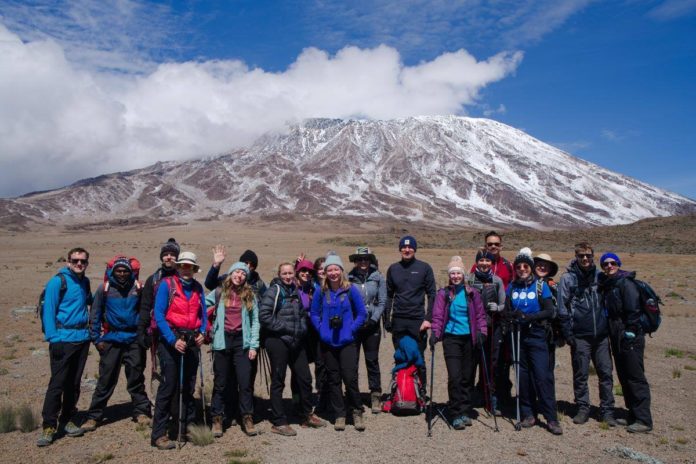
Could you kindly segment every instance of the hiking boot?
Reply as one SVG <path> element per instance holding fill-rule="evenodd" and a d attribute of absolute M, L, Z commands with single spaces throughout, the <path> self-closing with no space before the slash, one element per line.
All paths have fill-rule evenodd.
<path fill-rule="evenodd" d="M 529 428 L 533 427 L 536 423 L 536 419 L 532 416 L 528 416 L 521 421 L 519 425 L 523 428 Z"/>
<path fill-rule="evenodd" d="M 584 424 L 588 421 L 589 417 L 589 410 L 584 409 L 580 409 L 577 413 L 573 418 L 572 420 L 574 424 L 578 424 L 579 425 Z"/>
<path fill-rule="evenodd" d="M 605 414 L 602 418 L 602 422 L 606 423 L 609 427 L 614 427 L 618 425 L 618 421 L 614 418 L 613 414 Z"/>
<path fill-rule="evenodd" d="M 212 417 L 212 433 L 215 438 L 219 438 L 223 436 L 223 418 L 220 416 L 216 416 Z"/>
<path fill-rule="evenodd" d="M 559 422 L 557 421 L 549 421 L 547 425 L 548 431 L 555 435 L 562 435 L 563 431 Z"/>
<path fill-rule="evenodd" d="M 301 424 L 302 427 L 317 428 L 326 427 L 326 422 L 321 419 L 314 413 L 310 413 Z"/>
<path fill-rule="evenodd" d="M 616 419 L 615 420 L 616 424 L 620 426 L 628 426 L 629 424 L 626 418 L 618 418 Z"/>
<path fill-rule="evenodd" d="M 151 426 L 151 418 L 144 414 L 140 414 L 136 416 L 135 421 L 138 425 L 143 426 Z M 84 424 L 83 427 L 84 429 Z"/>
<path fill-rule="evenodd" d="M 339 431 L 344 431 L 346 427 L 346 421 L 345 417 L 337 417 L 335 420 L 334 426 L 334 430 Z"/>
<path fill-rule="evenodd" d="M 96 420 L 92 419 L 88 419 L 88 420 L 84 422 L 81 426 L 82 430 L 85 432 L 91 432 L 97 429 L 97 424 Z"/>
<path fill-rule="evenodd" d="M 652 427 L 645 424 L 639 421 L 637 421 L 627 427 L 627 431 L 631 433 L 647 433 L 651 431 Z"/>
<path fill-rule="evenodd" d="M 366 427 L 365 426 L 363 418 L 363 414 L 362 411 L 354 411 L 353 414 L 353 421 L 355 430 L 360 431 L 364 431 Z"/>
<path fill-rule="evenodd" d="M 371 395 L 371 410 L 372 414 L 378 414 L 380 413 L 382 408 L 381 399 L 381 393 L 379 392 L 372 392 Z"/>
<path fill-rule="evenodd" d="M 462 416 L 456 418 L 452 423 L 453 428 L 456 430 L 462 430 L 466 428 L 466 426 L 471 426 L 473 423 L 471 419 L 466 415 L 462 415 Z"/>
<path fill-rule="evenodd" d="M 297 432 L 289 425 L 285 424 L 286 425 L 272 426 L 271 428 L 271 432 L 278 434 L 282 436 L 296 436 Z"/>
<path fill-rule="evenodd" d="M 66 436 L 71 437 L 81 437 L 85 432 L 82 428 L 77 426 L 74 422 L 70 421 L 64 426 L 64 431 Z"/>
<path fill-rule="evenodd" d="M 44 447 L 52 444 L 56 430 L 54 427 L 44 427 L 36 443 L 38 447 Z"/>
<path fill-rule="evenodd" d="M 152 444 L 152 445 L 160 450 L 170 450 L 175 448 L 176 447 L 175 443 L 171 440 L 165 435 L 164 435 L 155 440 Z"/>
<path fill-rule="evenodd" d="M 502 413 L 499 407 L 497 397 L 492 395 L 491 400 L 491 413 L 496 416 L 500 416 L 503 414 Z"/>
<path fill-rule="evenodd" d="M 251 414 L 248 414 L 243 416 L 242 420 L 243 428 L 245 432 L 248 436 L 256 436 L 258 433 L 255 427 L 253 417 Z"/>

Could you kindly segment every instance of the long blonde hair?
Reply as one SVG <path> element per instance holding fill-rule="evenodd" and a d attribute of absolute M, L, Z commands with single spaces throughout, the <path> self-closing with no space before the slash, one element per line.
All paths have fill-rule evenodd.
<path fill-rule="evenodd" d="M 349 289 L 351 285 L 349 280 L 345 271 L 341 267 L 341 281 L 339 285 L 339 289 Z M 321 286 L 322 293 L 331 288 L 330 287 L 330 283 L 328 278 L 328 274 L 326 274 Z M 331 264 L 334 265 L 336 264 Z M 326 268 L 325 271 L 326 273 Z"/>
<path fill-rule="evenodd" d="M 235 287 L 229 274 L 222 284 L 221 301 L 227 302 L 226 301 L 233 291 L 239 295 L 243 305 L 249 312 L 252 312 L 255 297 L 255 293 L 245 279 L 244 284 L 239 287 Z"/>

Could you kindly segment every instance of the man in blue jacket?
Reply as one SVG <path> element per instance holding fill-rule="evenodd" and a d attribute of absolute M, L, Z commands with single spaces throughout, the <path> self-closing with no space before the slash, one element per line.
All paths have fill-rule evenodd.
<path fill-rule="evenodd" d="M 387 301 L 385 309 L 388 313 L 388 326 L 392 334 L 392 340 L 395 348 L 399 347 L 399 340 L 404 336 L 408 335 L 418 342 L 419 350 L 422 356 L 427 343 L 427 331 L 430 327 L 430 322 L 432 318 L 432 310 L 436 294 L 436 285 L 433 271 L 430 265 L 415 258 L 417 247 L 416 239 L 411 236 L 403 236 L 399 243 L 399 250 L 402 259 L 388 268 L 387 275 Z M 424 390 L 426 383 L 426 370 L 424 365 L 418 369 Z M 426 295 L 428 300 L 426 310 L 425 301 Z"/>
<path fill-rule="evenodd" d="M 87 421 L 82 425 L 82 429 L 87 432 L 95 430 L 103 415 L 103 411 L 117 384 L 122 364 L 124 365 L 127 381 L 127 389 L 132 399 L 134 421 L 147 426 L 150 422 L 150 403 L 145 390 L 143 373 L 144 369 L 145 351 L 137 341 L 137 332 L 139 316 L 140 284 L 136 281 L 129 259 L 124 257 L 116 260 L 111 269 L 107 271 L 107 282 L 100 285 L 96 291 L 92 308 L 90 324 L 90 333 L 91 339 L 100 354 L 99 371 L 99 378 L 87 416 Z"/>
<path fill-rule="evenodd" d="M 90 284 L 85 272 L 88 265 L 89 254 L 84 248 L 74 248 L 68 252 L 67 266 L 60 270 L 58 274 L 50 279 L 46 286 L 42 316 L 45 338 L 49 345 L 51 375 L 46 393 L 42 411 L 42 432 L 37 442 L 40 447 L 50 445 L 53 441 L 59 421 L 62 425 L 67 436 L 76 437 L 84 434 L 84 430 L 77 426 L 73 421 L 80 392 L 80 384 L 89 349 L 89 311 L 88 306 L 91 302 Z"/>

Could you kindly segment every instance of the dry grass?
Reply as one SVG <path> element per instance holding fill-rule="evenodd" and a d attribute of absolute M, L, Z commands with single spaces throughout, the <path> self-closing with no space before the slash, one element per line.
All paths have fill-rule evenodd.
<path fill-rule="evenodd" d="M 0 406 L 0 433 L 8 433 L 16 430 L 16 411 L 12 406 L 8 405 Z"/>
<path fill-rule="evenodd" d="M 196 446 L 206 446 L 212 444 L 214 441 L 214 437 L 211 429 L 204 425 L 191 425 L 188 429 L 189 440 Z"/>
<path fill-rule="evenodd" d="M 19 428 L 22 432 L 27 433 L 36 430 L 40 424 L 38 416 L 31 407 L 27 404 L 22 404 L 18 409 L 16 413 L 18 418 Z"/>

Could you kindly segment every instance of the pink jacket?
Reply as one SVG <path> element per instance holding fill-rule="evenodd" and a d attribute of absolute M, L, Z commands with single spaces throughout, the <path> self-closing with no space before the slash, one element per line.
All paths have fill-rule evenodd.
<path fill-rule="evenodd" d="M 436 295 L 435 302 L 433 307 L 431 329 L 432 333 L 438 340 L 442 339 L 444 331 L 449 319 L 449 307 L 454 295 L 454 289 L 451 285 L 439 290 Z M 476 333 L 482 333 L 487 336 L 487 329 L 486 314 L 478 291 L 466 285 L 464 290 L 467 296 L 468 317 L 472 336 L 472 343 L 476 344 Z"/>

